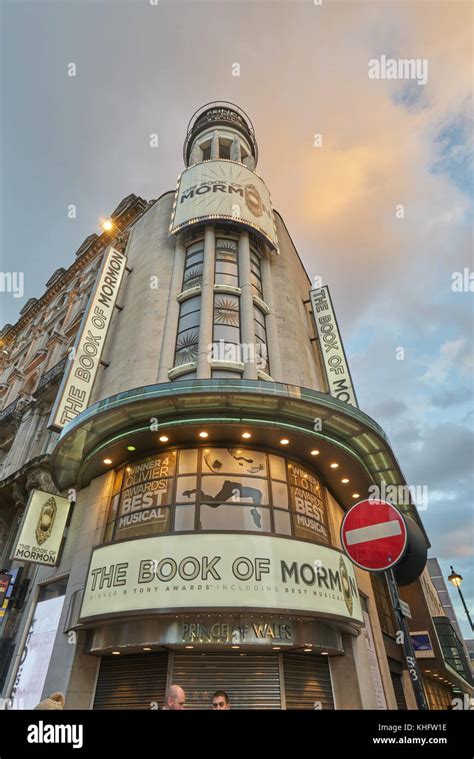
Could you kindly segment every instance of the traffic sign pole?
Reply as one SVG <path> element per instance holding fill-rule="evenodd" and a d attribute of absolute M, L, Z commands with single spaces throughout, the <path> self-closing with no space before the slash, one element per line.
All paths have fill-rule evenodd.
<path fill-rule="evenodd" d="M 392 568 L 400 562 L 406 551 L 408 537 L 406 524 L 402 514 L 391 504 L 385 501 L 365 499 L 352 506 L 344 517 L 341 526 L 341 543 L 351 561 L 365 571 L 384 573 L 386 578 L 398 630 L 402 635 L 402 645 L 418 709 L 429 710 L 407 622 L 402 612 L 398 588 Z"/>
<path fill-rule="evenodd" d="M 420 670 L 416 658 L 411 637 L 407 623 L 402 611 L 398 591 L 398 587 L 392 569 L 388 569 L 385 574 L 398 629 L 402 633 L 404 654 L 412 684 L 413 689 L 417 704 L 419 710 L 429 710 L 429 709 L 422 683 Z"/>

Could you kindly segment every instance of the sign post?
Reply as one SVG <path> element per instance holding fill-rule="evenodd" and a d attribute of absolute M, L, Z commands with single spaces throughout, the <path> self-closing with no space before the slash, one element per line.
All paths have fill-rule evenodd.
<path fill-rule="evenodd" d="M 402 608 L 402 603 L 399 597 L 397 584 L 393 572 L 393 567 L 400 562 L 406 551 L 408 534 L 404 518 L 392 504 L 384 501 L 366 499 L 352 506 L 346 514 L 341 525 L 341 542 L 346 553 L 353 563 L 368 572 L 384 572 L 386 578 L 398 630 L 402 635 L 402 645 L 417 704 L 419 710 L 429 710 L 409 630 Z"/>

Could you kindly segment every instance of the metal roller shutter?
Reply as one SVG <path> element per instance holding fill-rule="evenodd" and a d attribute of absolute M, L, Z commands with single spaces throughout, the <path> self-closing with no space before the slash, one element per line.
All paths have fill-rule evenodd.
<path fill-rule="evenodd" d="M 186 695 L 186 708 L 195 709 L 211 709 L 212 694 L 220 688 L 228 693 L 232 709 L 281 709 L 280 684 L 278 658 L 277 654 L 266 654 L 250 653 L 243 655 L 231 651 L 224 654 L 214 653 L 175 653 L 174 657 L 172 681 L 182 686 Z"/>
<path fill-rule="evenodd" d="M 111 656 L 102 657 L 98 678 L 93 708 L 98 710 L 111 709 L 125 709 L 130 710 L 149 709 L 152 702 L 158 703 L 160 709 L 164 702 L 168 657 L 168 652 L 158 652 L 145 655 Z"/>
<path fill-rule="evenodd" d="M 315 703 L 320 703 L 322 709 L 334 709 L 334 705 L 328 658 L 324 657 L 309 656 L 303 653 L 289 653 L 283 655 L 286 709 L 315 709 Z"/>
<path fill-rule="evenodd" d="M 402 676 L 399 674 L 392 671 L 390 672 L 393 686 L 398 710 L 407 710 L 407 706 L 403 687 Z"/>

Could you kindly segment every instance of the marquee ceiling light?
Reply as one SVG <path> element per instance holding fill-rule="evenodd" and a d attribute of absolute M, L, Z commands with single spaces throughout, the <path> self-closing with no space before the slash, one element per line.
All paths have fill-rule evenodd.
<path fill-rule="evenodd" d="M 145 651 L 149 651 L 153 650 L 149 647 L 143 647 L 143 649 L 141 650 Z"/>
<path fill-rule="evenodd" d="M 208 433 L 206 431 L 203 431 L 199 432 L 199 437 L 203 438 L 207 438 L 208 437 Z"/>
<path fill-rule="evenodd" d="M 238 645 L 232 645 L 231 648 L 234 649 L 238 649 L 241 647 Z"/>
<path fill-rule="evenodd" d="M 310 648 L 304 648 L 304 652 L 310 652 L 313 650 Z"/>
<path fill-rule="evenodd" d="M 319 455 L 319 450 L 312 450 L 311 453 L 312 457 L 313 456 Z"/>
<path fill-rule="evenodd" d="M 339 464 L 335 462 L 334 462 L 330 464 L 330 467 L 334 469 L 338 468 L 339 466 Z"/>
<path fill-rule="evenodd" d="M 159 437 L 159 441 L 162 442 L 168 442 L 169 439 L 168 436 L 164 435 L 162 435 Z"/>
<path fill-rule="evenodd" d="M 185 649 L 192 649 L 195 647 L 192 645 L 187 645 L 186 644 Z"/>
<path fill-rule="evenodd" d="M 321 655 L 327 656 L 328 654 L 328 652 L 321 652 Z"/>
<path fill-rule="evenodd" d="M 272 646 L 273 650 L 281 650 L 281 647 L 279 646 L 273 646 L 273 648 Z"/>
<path fill-rule="evenodd" d="M 105 458 L 103 461 L 104 464 L 108 465 L 112 464 L 112 460 L 109 458 Z"/>
<path fill-rule="evenodd" d="M 282 438 L 280 441 L 280 444 L 284 445 L 288 445 L 290 441 L 286 438 Z"/>
<path fill-rule="evenodd" d="M 112 655 L 120 655 L 120 651 L 112 651 L 112 653 L 111 651 Z"/>
<path fill-rule="evenodd" d="M 243 432 L 245 433 L 242 433 L 242 438 L 246 439 L 250 439 L 251 437 L 251 433 L 247 432 Z"/>
<path fill-rule="evenodd" d="M 341 482 L 344 484 L 346 484 L 350 482 L 351 481 L 347 478 L 343 478 L 342 480 L 341 478 Z"/>
<path fill-rule="evenodd" d="M 358 493 L 353 493 L 352 496 L 352 498 L 359 498 L 360 496 L 360 494 Z"/>

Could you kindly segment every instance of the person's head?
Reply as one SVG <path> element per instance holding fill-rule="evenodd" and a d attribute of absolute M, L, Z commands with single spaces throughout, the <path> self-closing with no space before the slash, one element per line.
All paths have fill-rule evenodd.
<path fill-rule="evenodd" d="M 230 708 L 229 698 L 226 692 L 222 690 L 218 690 L 213 694 L 212 701 L 212 708 L 215 710 L 229 710 Z"/>
<path fill-rule="evenodd" d="M 183 689 L 178 685 L 172 684 L 168 689 L 165 696 L 165 708 L 169 710 L 183 710 L 185 703 L 185 693 Z"/>
<path fill-rule="evenodd" d="M 65 705 L 65 695 L 59 692 L 53 692 L 50 696 L 39 703 L 35 708 L 35 710 L 63 710 Z"/>

